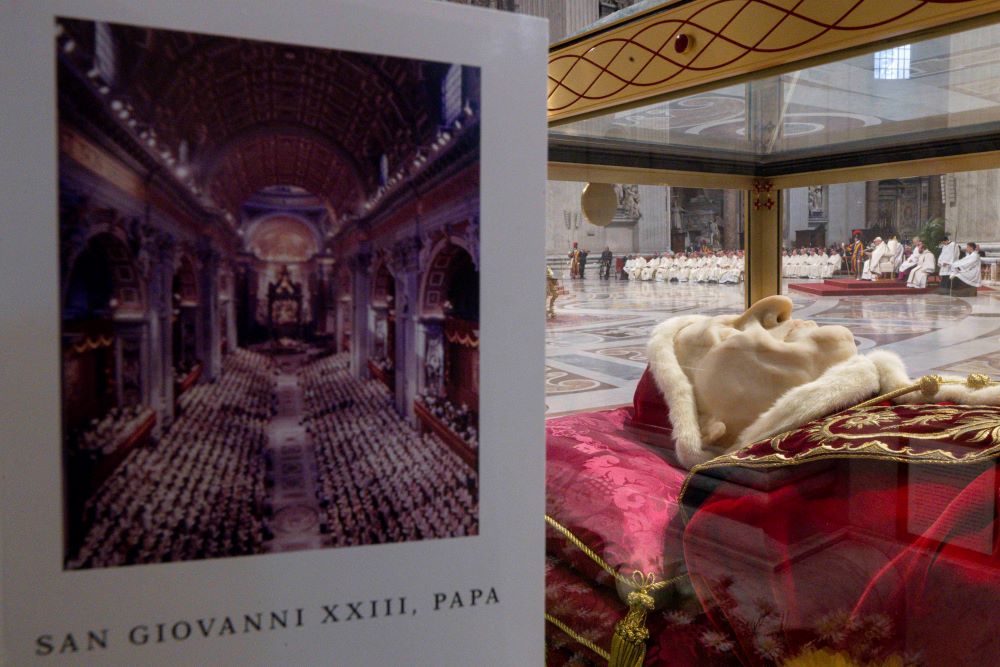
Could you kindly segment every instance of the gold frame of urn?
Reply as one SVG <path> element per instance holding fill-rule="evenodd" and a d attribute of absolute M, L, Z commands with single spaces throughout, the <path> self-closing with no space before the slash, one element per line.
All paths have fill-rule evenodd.
<path fill-rule="evenodd" d="M 661 4 L 551 45 L 548 66 L 548 117 L 550 128 L 831 62 L 885 48 L 1000 23 L 1000 0 L 954 0 L 945 4 L 923 0 L 827 0 L 811 2 L 792 0 L 667 0 Z M 987 139 L 961 146 L 961 137 L 949 149 L 911 157 L 894 152 L 866 156 L 864 163 L 825 167 L 814 160 L 776 173 L 656 167 L 605 161 L 584 149 L 577 160 L 550 153 L 548 179 L 588 183 L 665 185 L 743 190 L 746 266 L 746 304 L 781 291 L 781 191 L 788 188 L 1000 168 L 1000 130 Z"/>

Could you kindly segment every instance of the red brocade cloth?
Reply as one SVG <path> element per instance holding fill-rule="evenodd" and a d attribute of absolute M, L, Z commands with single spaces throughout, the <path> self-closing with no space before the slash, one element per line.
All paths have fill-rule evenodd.
<path fill-rule="evenodd" d="M 682 559 L 680 536 L 673 521 L 678 512 L 677 498 L 687 472 L 671 465 L 661 454 L 639 442 L 625 431 L 624 422 L 630 411 L 620 409 L 558 417 L 547 422 L 547 514 L 566 527 L 618 571 L 628 575 L 636 570 L 661 576 L 674 571 Z M 591 580 L 611 588 L 616 587 L 613 579 L 559 533 L 547 527 L 547 552 L 572 566 Z"/>
<path fill-rule="evenodd" d="M 687 570 L 696 600 L 677 587 L 650 615 L 646 665 L 744 665 L 829 664 L 834 658 L 844 665 L 1000 665 L 1000 517 L 997 457 L 1000 452 L 1000 408 L 957 406 L 875 406 L 839 413 L 702 465 L 682 489 L 687 472 L 672 464 L 664 451 L 648 446 L 625 424 L 631 409 L 575 415 L 548 421 L 548 512 L 623 574 L 637 569 L 665 578 Z M 608 649 L 615 622 L 627 611 L 612 579 L 552 528 L 548 528 L 547 611 L 574 629 Z M 550 664 L 600 664 L 600 660 L 549 623 Z"/>

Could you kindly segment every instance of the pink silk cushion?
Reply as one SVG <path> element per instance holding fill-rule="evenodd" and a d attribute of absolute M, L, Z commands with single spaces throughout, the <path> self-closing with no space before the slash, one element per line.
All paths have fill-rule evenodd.
<path fill-rule="evenodd" d="M 654 574 L 659 578 L 668 578 L 678 571 L 683 560 L 678 514 L 677 498 L 687 472 L 670 464 L 660 451 L 644 445 L 624 427 L 631 410 L 623 409 L 585 413 L 552 419 L 547 422 L 547 513 L 573 533 L 618 571 L 628 575 L 635 571 Z M 615 588 L 614 579 L 550 526 L 547 530 L 547 552 L 570 565 L 588 578 L 608 587 Z"/>

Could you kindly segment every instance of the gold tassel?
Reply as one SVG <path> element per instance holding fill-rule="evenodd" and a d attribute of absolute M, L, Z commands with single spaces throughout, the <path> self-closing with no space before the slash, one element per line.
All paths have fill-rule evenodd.
<path fill-rule="evenodd" d="M 612 639 L 609 663 L 609 667 L 641 667 L 644 661 L 646 650 L 646 642 L 649 636 L 649 632 L 645 624 L 647 613 L 654 608 L 654 598 L 648 594 L 646 587 L 630 592 L 627 599 L 629 610 L 625 617 L 617 623 Z"/>

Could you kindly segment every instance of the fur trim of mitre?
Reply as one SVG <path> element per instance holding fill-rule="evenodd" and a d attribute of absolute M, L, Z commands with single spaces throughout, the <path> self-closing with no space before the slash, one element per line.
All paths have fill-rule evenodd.
<path fill-rule="evenodd" d="M 689 468 L 714 456 L 704 452 L 698 410 L 693 386 L 680 365 L 675 352 L 675 338 L 685 326 L 709 320 L 709 315 L 687 315 L 669 319 L 654 328 L 647 346 L 648 365 L 656 384 L 667 405 L 676 454 L 683 465 Z"/>

